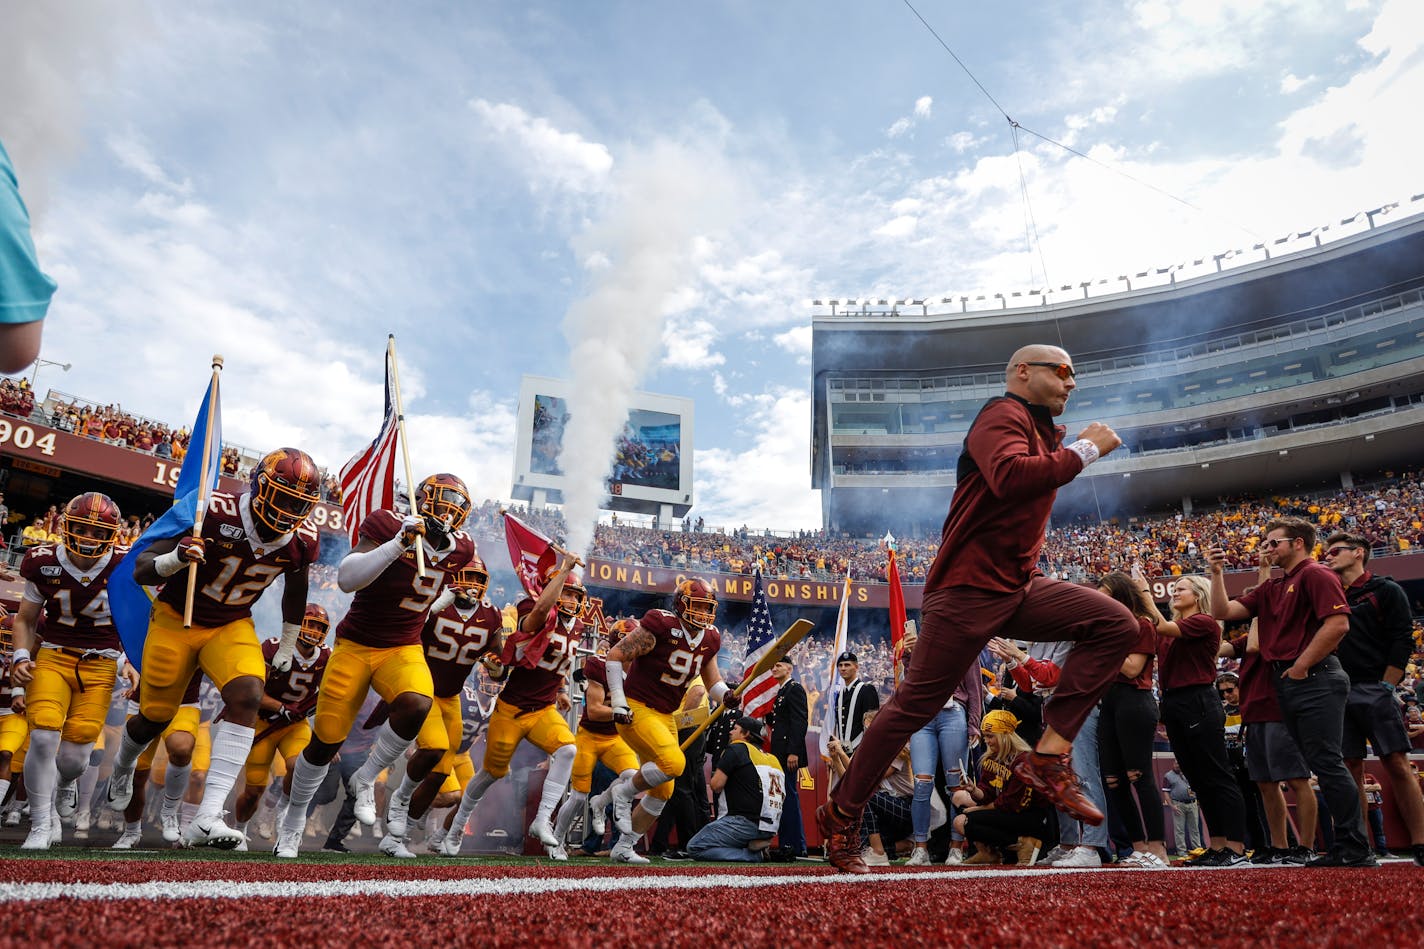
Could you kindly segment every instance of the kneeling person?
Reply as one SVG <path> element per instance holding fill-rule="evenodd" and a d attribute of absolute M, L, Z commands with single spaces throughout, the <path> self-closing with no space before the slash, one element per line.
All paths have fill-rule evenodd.
<path fill-rule="evenodd" d="M 689 855 L 698 860 L 742 862 L 760 862 L 779 828 L 786 793 L 784 772 L 777 758 L 762 751 L 763 722 L 749 716 L 741 716 L 732 728 L 731 743 L 718 762 L 710 783 L 714 794 L 720 794 L 717 819 L 707 824 L 692 837 L 686 848 Z"/>

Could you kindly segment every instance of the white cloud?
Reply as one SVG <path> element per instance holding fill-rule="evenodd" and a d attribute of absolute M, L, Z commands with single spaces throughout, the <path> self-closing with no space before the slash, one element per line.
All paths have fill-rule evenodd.
<path fill-rule="evenodd" d="M 744 524 L 783 530 L 818 528 L 821 522 L 819 493 L 810 490 L 810 397 L 806 389 L 777 389 L 749 400 L 751 409 L 743 419 L 739 436 L 744 447 L 700 450 L 695 454 L 696 486 L 696 513 L 710 525 L 738 527 Z"/>
<path fill-rule="evenodd" d="M 726 360 L 723 354 L 713 349 L 719 335 L 716 326 L 705 320 L 687 320 L 673 319 L 664 325 L 662 338 L 664 347 L 663 366 L 676 369 L 705 369 L 724 364 Z"/>
<path fill-rule="evenodd" d="M 918 118 L 927 118 L 931 115 L 933 100 L 931 96 L 923 96 L 916 100 L 914 108 L 914 115 Z"/>
<path fill-rule="evenodd" d="M 961 154 L 978 145 L 984 143 L 987 139 L 979 137 L 968 131 L 961 131 L 953 134 L 946 141 L 949 147 L 957 153 Z"/>
<path fill-rule="evenodd" d="M 887 130 L 887 135 L 892 138 L 896 138 L 901 136 L 910 130 L 914 125 L 913 120 L 907 117 L 901 117 L 894 122 Z"/>
<path fill-rule="evenodd" d="M 885 238 L 902 238 L 914 234 L 919 220 L 914 215 L 899 215 L 876 229 L 872 232 L 877 236 Z"/>
<path fill-rule="evenodd" d="M 794 327 L 773 337 L 773 342 L 808 365 L 812 349 L 812 327 L 808 325 Z"/>
<path fill-rule="evenodd" d="M 589 141 L 576 133 L 558 130 L 544 117 L 532 116 L 519 106 L 508 103 L 492 103 L 484 99 L 476 99 L 470 102 L 471 109 L 496 133 L 513 141 L 518 147 L 518 163 L 527 173 L 533 186 L 551 185 L 574 193 L 594 193 L 605 187 L 613 165 L 612 155 L 604 144 Z"/>
<path fill-rule="evenodd" d="M 1289 95 L 1298 91 L 1315 80 L 1313 75 L 1302 78 L 1298 77 L 1291 73 L 1288 73 L 1281 79 L 1280 90 L 1282 94 Z"/>

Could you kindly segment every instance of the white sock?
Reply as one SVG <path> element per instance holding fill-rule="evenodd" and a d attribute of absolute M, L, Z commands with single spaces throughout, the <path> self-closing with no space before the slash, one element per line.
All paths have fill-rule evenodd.
<path fill-rule="evenodd" d="M 574 820 L 583 809 L 587 801 L 587 793 L 575 790 L 571 790 L 568 797 L 560 808 L 555 820 L 555 834 L 561 843 L 566 840 Z"/>
<path fill-rule="evenodd" d="M 301 831 L 305 826 L 307 809 L 315 794 L 319 789 L 329 769 L 329 764 L 316 765 L 309 762 L 305 755 L 298 755 L 292 771 L 292 784 L 289 805 L 280 829 L 288 833 Z"/>
<path fill-rule="evenodd" d="M 190 824 L 199 812 L 199 805 L 185 801 L 179 801 L 178 806 L 180 825 L 184 827 Z"/>
<path fill-rule="evenodd" d="M 79 812 L 89 811 L 103 758 L 102 752 L 95 753 L 91 744 L 90 760 L 79 780 Z M 4 795 L 0 795 L 1 800 Z"/>
<path fill-rule="evenodd" d="M 140 835 L 142 831 L 142 821 L 124 822 L 124 832 Z"/>
<path fill-rule="evenodd" d="M 30 733 L 30 747 L 24 765 L 25 785 L 30 803 L 32 827 L 48 823 L 54 804 L 55 790 L 58 777 L 56 758 L 60 743 L 60 732 L 44 729 L 33 729 Z"/>
<path fill-rule="evenodd" d="M 165 771 L 164 792 L 164 806 L 170 808 L 177 807 L 185 795 L 189 782 L 192 769 L 191 759 L 188 764 L 176 766 L 170 761 Z"/>
<path fill-rule="evenodd" d="M 455 814 L 451 828 L 452 832 L 462 833 L 476 807 L 486 792 L 497 780 L 482 769 L 470 782 L 465 791 Z"/>
<path fill-rule="evenodd" d="M 412 739 L 403 738 L 395 733 L 388 720 L 380 726 L 376 739 L 367 758 L 357 773 L 361 780 L 374 783 L 379 776 L 380 772 L 390 767 L 411 743 Z"/>
<path fill-rule="evenodd" d="M 133 771 L 140 756 L 149 743 L 138 744 L 130 735 L 127 725 L 121 731 L 120 743 L 114 759 L 114 769 L 122 771 Z"/>
<path fill-rule="evenodd" d="M 246 760 L 251 750 L 255 733 L 253 728 L 224 720 L 213 727 L 211 761 L 203 796 L 198 812 L 198 818 L 217 818 L 222 813 L 226 801 L 238 778 L 243 772 Z"/>
<path fill-rule="evenodd" d="M 408 802 L 421 782 L 413 780 L 407 771 L 395 795 Z"/>
<path fill-rule="evenodd" d="M 542 791 L 540 803 L 535 820 L 547 821 L 562 798 L 569 782 L 575 756 L 575 745 L 563 745 L 550 756 L 548 770 Z"/>
<path fill-rule="evenodd" d="M 0 802 L 3 802 L 8 792 L 12 782 L 11 779 L 0 780 Z"/>

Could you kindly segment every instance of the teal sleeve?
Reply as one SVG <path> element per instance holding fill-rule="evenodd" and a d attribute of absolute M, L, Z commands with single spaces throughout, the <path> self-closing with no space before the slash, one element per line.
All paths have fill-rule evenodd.
<path fill-rule="evenodd" d="M 12 164 L 4 146 L 0 143 L 0 323 L 28 323 L 44 319 L 56 287 L 55 282 L 40 269 L 31 235 L 28 212 L 20 196 Z"/>

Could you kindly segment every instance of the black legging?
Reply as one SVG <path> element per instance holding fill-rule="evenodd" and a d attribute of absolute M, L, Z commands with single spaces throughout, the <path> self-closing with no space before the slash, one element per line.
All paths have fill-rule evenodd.
<path fill-rule="evenodd" d="M 1138 689 L 1129 683 L 1114 683 L 1103 698 L 1098 729 L 1100 767 L 1106 788 L 1132 842 L 1160 841 L 1165 839 L 1164 816 L 1153 768 L 1153 745 L 1158 718 L 1158 707 L 1151 691 Z M 1137 772 L 1137 779 L 1129 780 L 1129 772 Z"/>
<path fill-rule="evenodd" d="M 1211 834 L 1235 841 L 1245 841 L 1245 804 L 1227 761 L 1225 746 L 1225 711 L 1213 684 L 1169 689 L 1163 696 L 1161 713 L 1174 754 L 1183 774 L 1196 793 Z"/>
<path fill-rule="evenodd" d="M 1051 811 L 1041 808 L 1034 808 L 1020 812 L 1010 812 L 991 807 L 984 809 L 964 812 L 966 823 L 965 836 L 968 841 L 992 847 L 1012 846 L 1021 836 L 1043 838 L 1046 818 Z"/>

